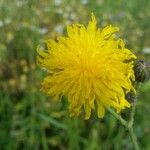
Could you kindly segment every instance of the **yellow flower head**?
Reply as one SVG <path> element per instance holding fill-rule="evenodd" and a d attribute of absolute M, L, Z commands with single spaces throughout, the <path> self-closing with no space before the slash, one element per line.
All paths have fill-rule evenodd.
<path fill-rule="evenodd" d="M 78 116 L 84 109 L 85 115 L 85 119 L 88 119 L 90 117 L 92 109 L 97 111 L 98 117 L 102 118 L 105 113 L 105 107 L 111 107 L 115 108 L 118 112 L 126 107 L 130 107 L 129 102 L 125 98 L 125 94 L 134 89 L 132 85 L 132 81 L 134 81 L 133 60 L 137 58 L 131 51 L 126 48 L 124 43 L 122 39 L 116 39 L 114 33 L 120 30 L 116 27 L 108 26 L 102 29 L 96 27 L 96 20 L 93 13 L 91 19 L 86 28 L 83 24 L 73 24 L 67 27 L 67 36 L 58 37 L 57 40 L 50 39 L 46 41 L 48 49 L 47 51 L 38 50 L 39 57 L 37 57 L 38 63 L 42 68 L 46 68 L 48 73 L 44 80 L 42 84 L 42 89 L 50 96 L 59 99 L 63 96 L 67 97 L 69 104 L 69 111 L 71 116 Z"/>

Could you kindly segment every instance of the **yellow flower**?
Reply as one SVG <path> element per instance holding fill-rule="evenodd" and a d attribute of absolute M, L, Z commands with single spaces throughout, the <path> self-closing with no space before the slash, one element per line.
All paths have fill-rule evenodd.
<path fill-rule="evenodd" d="M 67 36 L 58 37 L 57 40 L 50 39 L 46 41 L 48 51 L 38 50 L 38 55 L 37 59 L 38 63 L 41 67 L 46 69 L 48 73 L 44 80 L 42 84 L 42 89 L 50 96 L 59 99 L 63 96 L 67 97 L 69 104 L 69 108 L 70 116 L 78 116 L 84 109 L 85 115 L 85 119 L 89 119 L 91 114 L 91 110 L 96 110 L 99 118 L 103 117 L 105 113 L 105 107 L 111 107 L 115 108 L 118 112 L 126 107 L 130 107 L 129 102 L 125 98 L 125 94 L 134 89 L 131 83 L 135 80 L 133 68 L 133 60 L 137 58 L 131 51 L 126 48 L 124 43 L 122 39 L 116 39 L 114 33 L 120 30 L 116 27 L 108 26 L 102 29 L 96 27 L 96 20 L 94 15 L 92 14 L 91 20 L 86 28 L 83 24 L 73 24 L 67 27 Z"/>

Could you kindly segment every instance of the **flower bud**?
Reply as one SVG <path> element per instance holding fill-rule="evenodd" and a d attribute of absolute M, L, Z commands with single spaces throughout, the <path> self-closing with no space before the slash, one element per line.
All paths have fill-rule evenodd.
<path fill-rule="evenodd" d="M 146 62 L 143 60 L 139 60 L 135 63 L 134 68 L 135 80 L 138 82 L 145 82 L 149 80 L 150 78 L 150 64 Z"/>

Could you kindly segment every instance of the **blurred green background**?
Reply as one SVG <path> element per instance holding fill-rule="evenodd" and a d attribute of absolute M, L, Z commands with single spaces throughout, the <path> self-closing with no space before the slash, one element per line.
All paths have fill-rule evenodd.
<path fill-rule="evenodd" d="M 0 0 L 0 150 L 86 150 L 133 150 L 130 139 L 124 128 L 120 126 L 119 122 L 108 113 L 106 115 L 103 119 L 98 119 L 95 114 L 87 121 L 83 120 L 82 117 L 74 118 L 70 118 L 67 109 L 65 102 L 55 104 L 40 91 L 40 84 L 44 74 L 36 64 L 36 49 L 39 44 L 42 44 L 44 39 L 53 38 L 66 32 L 65 26 L 75 22 L 79 22 L 86 25 L 90 18 L 91 12 L 94 12 L 98 21 L 98 25 L 104 27 L 105 25 L 112 24 L 120 28 L 119 36 L 125 40 L 128 47 L 141 58 L 149 62 L 150 54 L 150 0 L 63 0 Z M 134 127 L 140 146 L 142 150 L 150 150 L 150 82 L 143 84 L 140 88 Z M 128 118 L 128 113 L 129 109 L 121 113 L 124 118 Z"/>

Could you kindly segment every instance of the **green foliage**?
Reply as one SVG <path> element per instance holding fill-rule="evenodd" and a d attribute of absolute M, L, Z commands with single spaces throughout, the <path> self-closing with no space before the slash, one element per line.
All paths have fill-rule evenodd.
<path fill-rule="evenodd" d="M 117 120 L 108 113 L 104 119 L 97 119 L 94 113 L 90 120 L 86 121 L 81 118 L 70 118 L 68 115 L 67 108 L 65 102 L 55 104 L 46 96 L 40 91 L 40 83 L 43 76 L 42 71 L 37 67 L 35 57 L 36 53 L 36 49 L 39 44 L 43 43 L 44 39 L 54 38 L 65 32 L 65 26 L 74 22 L 80 22 L 86 24 L 90 17 L 91 12 L 94 12 L 98 20 L 98 24 L 102 26 L 109 24 L 113 24 L 119 27 L 121 31 L 118 35 L 125 39 L 128 47 L 134 51 L 139 57 L 144 58 L 149 62 L 150 54 L 149 36 L 150 34 L 150 23 L 149 21 L 150 15 L 149 11 L 150 7 L 150 0 L 135 0 L 129 1 L 119 0 L 113 1 L 115 0 L 1 0 L 0 3 L 0 149 L 4 150 L 29 149 L 41 150 L 56 149 L 65 150 L 63 149 L 76 150 L 112 150 L 133 149 L 129 138 L 124 128 L 120 126 Z M 149 142 L 150 138 L 150 116 L 149 118 L 150 110 L 150 82 L 142 85 L 139 93 L 139 97 L 135 119 L 135 131 L 138 137 L 140 146 L 145 150 L 149 150 L 150 146 Z M 123 117 L 127 117 L 129 109 L 122 112 Z"/>

